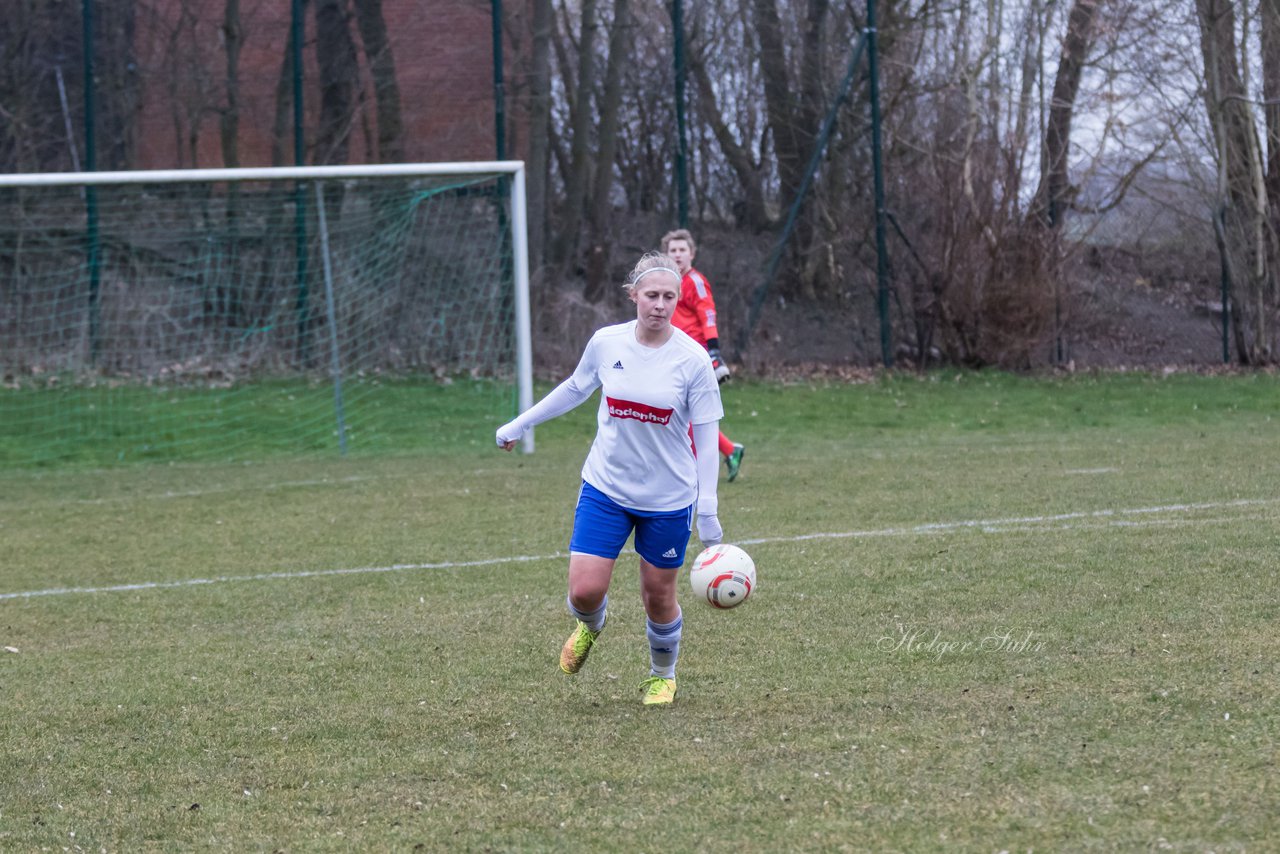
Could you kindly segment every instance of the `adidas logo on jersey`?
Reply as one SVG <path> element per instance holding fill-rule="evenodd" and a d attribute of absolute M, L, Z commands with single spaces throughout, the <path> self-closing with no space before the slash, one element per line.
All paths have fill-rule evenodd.
<path fill-rule="evenodd" d="M 677 557 L 677 553 L 673 546 L 663 554 L 663 558 L 672 559 Z"/>
<path fill-rule="evenodd" d="M 623 370 L 624 369 L 623 365 L 619 359 L 613 366 L 612 365 L 613 369 Z"/>

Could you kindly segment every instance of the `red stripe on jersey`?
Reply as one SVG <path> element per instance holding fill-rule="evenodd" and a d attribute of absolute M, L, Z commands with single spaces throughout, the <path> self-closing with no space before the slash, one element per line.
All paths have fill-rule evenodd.
<path fill-rule="evenodd" d="M 615 418 L 632 419 L 648 423 L 664 425 L 669 423 L 674 410 L 670 408 L 660 408 L 641 403 L 621 400 L 606 396 L 607 405 L 610 416 Z"/>

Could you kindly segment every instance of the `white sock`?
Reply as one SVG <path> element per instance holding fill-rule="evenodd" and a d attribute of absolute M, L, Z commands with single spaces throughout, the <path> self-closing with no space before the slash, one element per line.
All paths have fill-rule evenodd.
<path fill-rule="evenodd" d="M 646 634 L 650 645 L 651 659 L 651 675 L 666 678 L 674 678 L 682 630 L 682 613 L 678 612 L 676 619 L 670 623 L 658 624 L 646 618 Z"/>
<path fill-rule="evenodd" d="M 585 612 L 578 610 L 570 599 L 566 599 L 568 610 L 571 615 L 584 623 L 591 632 L 598 632 L 603 629 L 606 619 L 607 593 L 599 607 L 591 612 Z"/>

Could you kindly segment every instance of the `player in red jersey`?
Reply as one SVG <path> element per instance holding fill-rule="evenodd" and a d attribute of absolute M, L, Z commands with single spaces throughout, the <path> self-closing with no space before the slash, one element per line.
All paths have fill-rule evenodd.
<path fill-rule="evenodd" d="M 684 228 L 666 233 L 661 240 L 661 251 L 675 262 L 682 275 L 681 294 L 672 318 L 672 325 L 680 329 L 706 348 L 712 360 L 717 381 L 722 383 L 729 379 L 731 373 L 720 354 L 716 321 L 716 311 L 711 286 L 705 277 L 692 266 L 696 251 L 696 245 L 690 232 Z M 744 445 L 733 442 L 721 431 L 718 435 L 718 448 L 728 468 L 728 479 L 731 483 L 738 476 L 744 453 Z"/>

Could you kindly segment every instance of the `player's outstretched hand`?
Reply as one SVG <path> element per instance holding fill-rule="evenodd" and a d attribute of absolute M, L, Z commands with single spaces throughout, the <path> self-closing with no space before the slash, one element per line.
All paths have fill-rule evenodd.
<path fill-rule="evenodd" d="M 697 514 L 697 528 L 699 537 L 705 548 L 720 544 L 723 538 L 723 530 L 716 514 Z"/>
<path fill-rule="evenodd" d="M 723 383 L 730 378 L 731 372 L 729 368 L 724 362 L 721 356 L 720 351 L 716 348 L 712 348 L 707 351 L 711 358 L 715 377 L 718 383 Z"/>
<path fill-rule="evenodd" d="M 496 438 L 497 446 L 503 450 L 507 451 L 511 451 L 518 442 L 523 432 L 515 427 L 514 421 L 499 428 L 496 432 Z"/>

